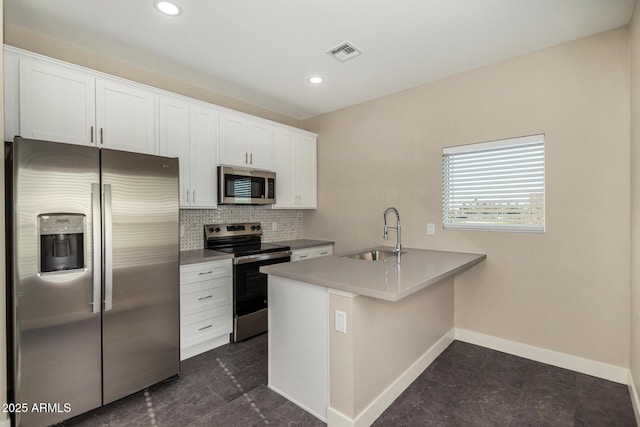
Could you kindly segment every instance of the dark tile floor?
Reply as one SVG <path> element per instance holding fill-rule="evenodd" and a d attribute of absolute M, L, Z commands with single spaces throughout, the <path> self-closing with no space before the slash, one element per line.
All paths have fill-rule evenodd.
<path fill-rule="evenodd" d="M 468 344 L 456 341 L 384 412 L 374 425 L 378 427 L 398 426 L 636 426 L 628 390 L 625 386 Z M 267 334 L 243 342 L 227 345 L 184 361 L 180 379 L 161 384 L 65 423 L 64 427 L 135 426 L 188 427 L 209 426 L 322 426 L 326 425 L 267 388 Z"/>
<path fill-rule="evenodd" d="M 578 426 L 609 427 L 636 426 L 631 400 L 627 386 L 461 342 L 455 340 L 374 423 L 375 427 L 394 426 L 540 426 Z"/>

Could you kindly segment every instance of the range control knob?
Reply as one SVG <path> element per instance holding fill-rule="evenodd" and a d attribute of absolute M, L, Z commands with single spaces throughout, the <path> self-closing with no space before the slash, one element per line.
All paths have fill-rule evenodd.
<path fill-rule="evenodd" d="M 211 233 L 215 232 L 214 231 L 214 229 L 215 228 L 212 227 L 208 228 L 208 232 Z"/>
<path fill-rule="evenodd" d="M 216 234 L 218 232 L 220 232 L 220 227 L 216 227 L 215 230 Z"/>
<path fill-rule="evenodd" d="M 252 225 L 251 228 L 251 230 L 256 230 L 256 226 L 254 225 Z"/>
<path fill-rule="evenodd" d="M 262 229 L 261 228 L 261 225 L 257 225 L 255 229 L 258 230 Z"/>

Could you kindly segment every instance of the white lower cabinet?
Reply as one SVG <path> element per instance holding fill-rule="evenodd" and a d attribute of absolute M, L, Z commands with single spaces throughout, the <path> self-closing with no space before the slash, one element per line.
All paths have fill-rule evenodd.
<path fill-rule="evenodd" d="M 292 262 L 315 258 L 323 256 L 328 256 L 333 255 L 333 245 L 325 245 L 321 246 L 294 250 L 292 251 L 291 260 Z"/>
<path fill-rule="evenodd" d="M 205 262 L 181 266 L 180 285 L 180 293 L 181 361 L 229 342 L 229 335 L 232 330 L 232 265 L 231 260 Z"/>

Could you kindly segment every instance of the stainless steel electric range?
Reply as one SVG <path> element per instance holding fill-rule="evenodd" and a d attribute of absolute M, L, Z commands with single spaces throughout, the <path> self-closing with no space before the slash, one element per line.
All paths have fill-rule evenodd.
<path fill-rule="evenodd" d="M 261 242 L 262 230 L 260 223 L 238 223 L 234 224 L 212 224 L 204 226 L 204 247 L 206 248 L 233 254 L 233 331 L 231 338 L 234 343 L 264 332 L 268 330 L 268 322 L 267 309 L 268 305 L 267 290 L 267 275 L 258 272 L 261 266 L 268 265 L 290 261 L 291 252 L 290 247 L 286 246 Z"/>

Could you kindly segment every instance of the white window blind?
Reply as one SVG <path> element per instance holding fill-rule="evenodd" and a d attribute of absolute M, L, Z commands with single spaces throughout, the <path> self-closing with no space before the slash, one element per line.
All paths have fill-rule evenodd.
<path fill-rule="evenodd" d="M 544 232 L 545 222 L 545 171 L 544 134 L 460 146 L 444 148 L 442 158 L 443 190 L 443 224 L 445 229 L 473 229 L 505 231 Z"/>

